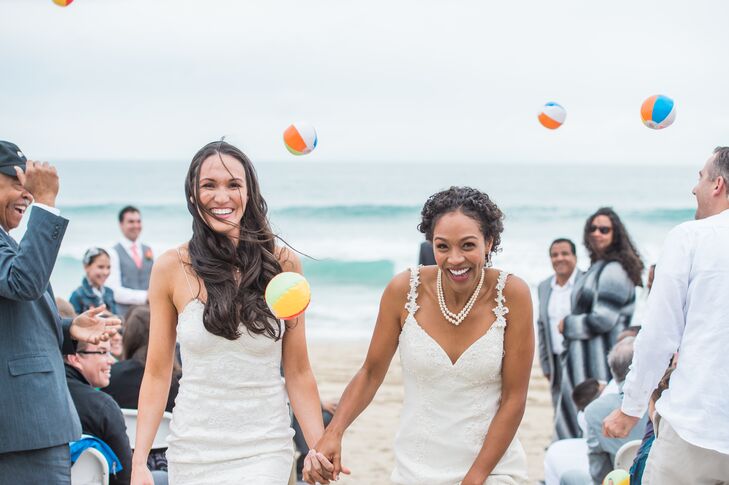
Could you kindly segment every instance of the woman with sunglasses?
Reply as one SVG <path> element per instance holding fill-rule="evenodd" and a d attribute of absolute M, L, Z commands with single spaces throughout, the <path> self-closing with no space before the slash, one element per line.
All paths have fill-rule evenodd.
<path fill-rule="evenodd" d="M 565 338 L 565 351 L 562 355 L 563 374 L 565 382 L 561 384 L 562 393 L 558 419 L 562 419 L 566 431 L 573 437 L 580 437 L 580 432 L 576 417 L 577 413 L 570 396 L 574 387 L 589 378 L 607 381 L 611 378 L 606 356 L 616 342 L 619 334 L 629 326 L 634 308 L 635 286 L 642 286 L 641 276 L 644 265 L 619 216 L 610 208 L 599 209 L 587 219 L 584 229 L 584 244 L 590 256 L 591 266 L 583 276 L 576 281 L 572 296 L 572 312 L 563 321 L 560 327 Z"/>
<path fill-rule="evenodd" d="M 110 274 L 110 257 L 107 251 L 101 248 L 94 247 L 87 250 L 84 255 L 82 261 L 86 275 L 83 279 L 81 285 L 71 294 L 70 301 L 76 313 L 80 314 L 93 307 L 98 307 L 104 304 L 110 313 L 115 314 L 117 310 L 112 289 L 104 285 Z"/>

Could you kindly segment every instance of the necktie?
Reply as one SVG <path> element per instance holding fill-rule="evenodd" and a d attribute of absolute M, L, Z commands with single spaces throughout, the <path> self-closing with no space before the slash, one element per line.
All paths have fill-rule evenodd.
<path fill-rule="evenodd" d="M 136 244 L 131 245 L 131 252 L 132 258 L 137 268 L 141 268 L 142 266 L 142 260 L 141 258 Z"/>

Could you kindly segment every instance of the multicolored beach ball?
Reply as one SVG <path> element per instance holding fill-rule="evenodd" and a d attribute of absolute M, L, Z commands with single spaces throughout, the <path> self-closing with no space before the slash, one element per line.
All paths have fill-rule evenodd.
<path fill-rule="evenodd" d="M 69 5 L 74 1 L 72 0 L 52 0 L 54 4 L 59 5 L 57 6 L 65 7 Z"/>
<path fill-rule="evenodd" d="M 668 127 L 674 122 L 676 113 L 674 101 L 669 97 L 662 95 L 653 95 L 645 100 L 641 107 L 641 117 L 644 124 L 651 129 L 662 129 Z"/>
<path fill-rule="evenodd" d="M 628 472 L 624 470 L 620 469 L 616 469 L 606 475 L 601 485 L 629 485 L 630 481 L 630 476 Z"/>
<path fill-rule="evenodd" d="M 308 154 L 316 148 L 318 140 L 314 127 L 305 123 L 294 123 L 285 130 L 283 136 L 285 145 L 289 152 L 298 156 Z"/>
<path fill-rule="evenodd" d="M 266 288 L 265 293 L 265 300 L 272 312 L 277 318 L 286 320 L 294 318 L 304 312 L 310 303 L 311 293 L 310 287 L 308 282 L 301 274 L 294 272 L 282 272 L 271 279 Z"/>
<path fill-rule="evenodd" d="M 559 128 L 564 123 L 566 116 L 566 111 L 560 104 L 553 102 L 547 102 L 538 115 L 539 122 L 545 127 L 553 130 Z"/>

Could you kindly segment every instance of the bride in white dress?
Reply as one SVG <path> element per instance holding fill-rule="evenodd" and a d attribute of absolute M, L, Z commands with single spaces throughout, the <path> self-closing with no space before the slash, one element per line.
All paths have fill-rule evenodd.
<path fill-rule="evenodd" d="M 192 160 L 185 185 L 188 208 L 193 217 L 193 235 L 189 243 L 165 253 L 155 262 L 150 283 L 151 322 L 149 350 L 139 401 L 139 410 L 131 484 L 150 485 L 154 482 L 145 463 L 166 404 L 176 344 L 179 340 L 183 370 L 168 441 L 169 482 L 173 485 L 218 484 L 287 484 L 292 467 L 293 449 L 287 394 L 310 447 L 324 433 L 318 392 L 306 351 L 303 315 L 282 324 L 274 319 L 262 298 L 267 282 L 280 271 L 301 271 L 301 263 L 293 252 L 274 246 L 274 237 L 267 222 L 266 209 L 252 164 L 240 150 L 224 142 L 212 142 L 201 149 Z M 286 378 L 285 385 L 280 372 L 282 362 Z M 312 478 L 324 478 L 314 472 Z"/>
<path fill-rule="evenodd" d="M 437 265 L 415 268 L 395 276 L 384 292 L 376 325 L 365 363 L 346 388 L 333 419 L 315 449 L 334 463 L 335 477 L 341 468 L 341 438 L 346 429 L 371 401 L 383 380 L 398 345 L 403 370 L 404 400 L 400 424 L 395 440 L 395 468 L 391 476 L 393 483 L 405 485 L 466 485 L 527 484 L 525 453 L 515 435 L 523 415 L 534 351 L 531 296 L 524 281 L 503 271 L 488 268 L 491 254 L 499 249 L 503 215 L 486 194 L 467 187 L 453 187 L 430 197 L 423 208 L 420 229 L 433 244 Z M 314 465 L 315 459 L 307 459 L 306 467 Z"/>

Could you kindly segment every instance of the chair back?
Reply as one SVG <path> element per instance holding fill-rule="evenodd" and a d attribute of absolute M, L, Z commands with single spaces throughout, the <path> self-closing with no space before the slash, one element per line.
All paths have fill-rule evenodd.
<path fill-rule="evenodd" d="M 153 442 L 151 449 L 160 449 L 167 448 L 167 437 L 170 432 L 170 425 L 172 418 L 172 413 L 168 412 L 164 412 L 158 429 Z M 136 438 L 136 428 L 138 411 L 134 409 L 122 409 L 126 426 L 126 431 L 129 438 L 131 448 L 134 449 Z"/>
<path fill-rule="evenodd" d="M 109 471 L 106 459 L 100 451 L 94 448 L 88 448 L 81 453 L 71 468 L 71 481 L 72 485 L 109 485 Z"/>
<path fill-rule="evenodd" d="M 634 461 L 642 441 L 638 439 L 636 440 L 632 440 L 622 445 L 618 450 L 615 457 L 614 468 L 629 471 Z"/>

